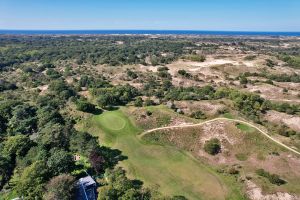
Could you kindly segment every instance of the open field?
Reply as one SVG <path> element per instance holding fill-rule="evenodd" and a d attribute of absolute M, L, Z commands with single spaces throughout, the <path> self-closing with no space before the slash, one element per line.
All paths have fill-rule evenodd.
<path fill-rule="evenodd" d="M 89 119 L 92 122 L 82 122 L 81 128 L 101 137 L 103 143 L 115 148 L 120 149 L 125 156 L 128 156 L 128 159 L 119 164 L 124 167 L 131 178 L 137 178 L 143 181 L 146 186 L 158 188 L 161 193 L 168 195 L 183 195 L 190 199 L 243 199 L 240 188 L 232 177 L 224 176 L 217 173 L 211 168 L 196 160 L 188 153 L 169 146 L 155 145 L 144 142 L 139 139 L 136 135 L 142 131 L 134 126 L 132 122 L 123 114 L 122 110 L 126 108 L 121 110 L 106 112 L 99 116 L 95 116 Z M 125 122 L 125 125 L 119 123 L 120 121 Z M 118 125 L 114 124 L 118 121 Z"/>

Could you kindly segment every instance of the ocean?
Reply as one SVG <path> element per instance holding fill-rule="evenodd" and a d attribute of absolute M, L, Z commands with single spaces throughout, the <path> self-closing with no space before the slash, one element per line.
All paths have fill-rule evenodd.
<path fill-rule="evenodd" d="M 71 34 L 76 35 L 89 34 L 93 35 L 97 34 L 101 35 L 114 34 L 130 34 L 141 35 L 148 34 L 159 35 L 157 34 L 164 35 L 214 35 L 237 36 L 300 36 L 300 32 L 262 32 L 240 31 L 208 31 L 188 30 L 0 30 L 0 34 L 27 35 L 69 35 Z"/>

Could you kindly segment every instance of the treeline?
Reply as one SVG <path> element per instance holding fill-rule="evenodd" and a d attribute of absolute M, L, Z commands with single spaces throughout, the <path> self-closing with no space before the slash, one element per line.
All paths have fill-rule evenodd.
<path fill-rule="evenodd" d="M 105 108 L 108 107 L 116 106 L 125 105 L 131 101 L 140 94 L 138 90 L 134 87 L 127 84 L 128 85 L 120 86 L 122 85 L 112 87 L 102 88 L 95 88 L 91 90 L 92 94 L 97 97 L 97 101 L 98 105 Z"/>
<path fill-rule="evenodd" d="M 132 36 L 124 37 L 111 37 L 107 36 L 97 37 L 82 37 L 78 36 L 66 37 L 43 37 L 39 36 L 25 37 L 16 37 L 12 36 L 10 37 L 0 38 L 3 47 L 7 47 L 5 51 L 0 51 L 0 68 L 8 67 L 27 62 L 38 61 L 42 63 L 52 63 L 58 60 L 66 60 L 75 59 L 78 64 L 88 63 L 93 64 L 107 64 L 112 66 L 130 64 L 145 64 L 149 63 L 153 65 L 164 64 L 171 62 L 183 55 L 187 48 L 197 48 L 192 42 L 182 39 L 177 40 L 168 38 L 162 39 L 152 39 L 145 37 Z M 146 62 L 148 57 L 150 61 Z"/>

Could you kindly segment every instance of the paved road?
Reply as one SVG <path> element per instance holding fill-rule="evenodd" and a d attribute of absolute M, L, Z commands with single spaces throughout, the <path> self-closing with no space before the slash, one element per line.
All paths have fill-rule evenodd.
<path fill-rule="evenodd" d="M 268 133 L 257 126 L 253 124 L 243 120 L 234 119 L 222 118 L 216 118 L 211 120 L 210 120 L 196 124 L 185 124 L 173 126 L 162 127 L 149 130 L 146 131 L 139 135 L 140 138 L 149 133 L 156 131 L 170 129 L 178 128 L 195 127 L 203 125 L 211 122 L 218 121 L 230 121 L 242 123 L 247 125 L 258 130 L 259 132 L 269 139 L 281 146 L 299 155 L 300 155 L 300 152 L 282 143 L 278 140 L 270 136 Z"/>

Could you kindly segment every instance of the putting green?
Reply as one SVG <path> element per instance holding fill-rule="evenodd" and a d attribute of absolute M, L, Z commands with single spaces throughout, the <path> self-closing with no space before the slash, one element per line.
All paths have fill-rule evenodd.
<path fill-rule="evenodd" d="M 189 153 L 179 150 L 174 147 L 151 144 L 141 140 L 137 136 L 142 130 L 133 125 L 132 121 L 120 110 L 107 112 L 91 118 L 81 123 L 82 130 L 90 132 L 91 134 L 99 136 L 102 144 L 121 150 L 123 155 L 128 156 L 128 159 L 121 162 L 120 165 L 126 170 L 129 177 L 133 179 L 138 179 L 144 182 L 145 187 L 156 187 L 163 195 L 183 195 L 190 199 L 211 199 L 222 200 L 229 199 L 233 200 L 237 199 L 239 200 L 244 199 L 240 192 L 240 188 L 232 177 L 224 176 L 215 172 L 214 170 L 195 159 Z"/>
<path fill-rule="evenodd" d="M 123 129 L 126 125 L 126 121 L 116 113 L 114 112 L 105 112 L 100 119 L 99 117 L 99 122 L 104 128 L 109 130 L 116 131 Z"/>

